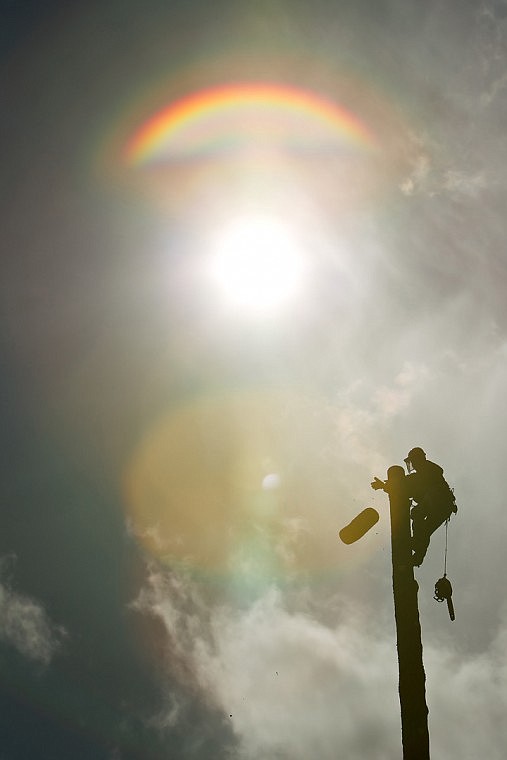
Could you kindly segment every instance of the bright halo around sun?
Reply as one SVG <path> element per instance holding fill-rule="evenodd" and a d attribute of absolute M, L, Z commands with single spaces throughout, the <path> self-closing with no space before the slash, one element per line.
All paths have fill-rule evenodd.
<path fill-rule="evenodd" d="M 238 219 L 226 226 L 215 240 L 211 269 L 213 279 L 228 302 L 247 312 L 261 314 L 272 313 L 285 305 L 298 294 L 302 286 L 306 267 L 301 249 L 290 228 L 277 219 L 263 216 L 250 216 Z"/>

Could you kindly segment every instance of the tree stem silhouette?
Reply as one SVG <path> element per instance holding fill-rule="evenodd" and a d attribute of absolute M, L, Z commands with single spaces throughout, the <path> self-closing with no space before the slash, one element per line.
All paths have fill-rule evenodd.
<path fill-rule="evenodd" d="M 403 760 L 429 760 L 428 711 L 425 694 L 425 673 L 423 664 L 421 632 L 418 605 L 418 585 L 414 577 L 411 543 L 410 518 L 410 502 L 404 488 L 405 472 L 401 466 L 391 466 L 387 474 L 387 487 L 390 505 L 393 588 L 399 670 L 399 690 L 401 713 Z"/>

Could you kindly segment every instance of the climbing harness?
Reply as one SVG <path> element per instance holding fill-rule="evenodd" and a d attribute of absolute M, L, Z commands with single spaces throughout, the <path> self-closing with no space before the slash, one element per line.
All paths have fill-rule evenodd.
<path fill-rule="evenodd" d="M 450 581 L 447 577 L 447 562 L 448 540 L 448 532 L 449 518 L 447 518 L 446 523 L 445 545 L 444 558 L 444 572 L 443 577 L 438 580 L 435 584 L 435 588 L 434 599 L 439 602 L 447 601 L 448 610 L 451 621 L 455 621 L 454 605 L 453 607 L 452 596 L 453 589 Z"/>

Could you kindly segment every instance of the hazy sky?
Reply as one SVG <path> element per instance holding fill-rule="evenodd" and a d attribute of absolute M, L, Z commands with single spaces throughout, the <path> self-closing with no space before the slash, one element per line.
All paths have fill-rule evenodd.
<path fill-rule="evenodd" d="M 0 759 L 187 760 L 391 760 L 401 755 L 387 496 L 368 485 L 417 445 L 444 468 L 460 507 L 449 528 L 448 575 L 454 585 L 455 621 L 432 599 L 435 582 L 443 573 L 445 531 L 436 532 L 418 578 L 432 756 L 441 760 L 503 760 L 507 743 L 507 607 L 503 588 L 507 333 L 505 236 L 507 232 L 507 2 L 328 1 L 182 2 L 102 0 L 84 3 L 3 3 L 0 44 L 2 211 L 1 305 L 2 511 L 0 538 Z M 275 314 L 253 314 L 225 301 L 205 275 L 217 238 L 252 212 L 278 220 L 289 231 L 307 265 L 304 286 Z M 367 505 L 380 511 L 380 521 L 358 544 L 344 546 L 337 532 Z M 161 113 L 169 114 L 162 140 L 134 156 L 132 140 Z M 240 95 L 259 83 L 272 89 L 254 106 Z M 198 108 L 171 112 L 170 107 L 196 95 Z M 200 92 L 214 93 L 206 108 Z"/>

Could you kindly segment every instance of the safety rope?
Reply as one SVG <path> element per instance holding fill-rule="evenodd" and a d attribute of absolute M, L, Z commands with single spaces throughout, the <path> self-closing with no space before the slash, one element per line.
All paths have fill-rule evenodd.
<path fill-rule="evenodd" d="M 438 580 L 435 584 L 435 590 L 434 599 L 438 602 L 442 602 L 445 600 L 447 604 L 449 615 L 451 621 L 455 621 L 455 615 L 452 597 L 453 590 L 451 582 L 447 577 L 448 534 L 448 530 L 450 518 L 450 513 L 445 522 L 445 538 L 444 561 L 444 572 L 443 577 Z M 452 512 L 457 513 L 457 507 L 453 498 L 453 507 Z M 452 488 L 452 492 L 454 495 L 454 491 Z"/>
<path fill-rule="evenodd" d="M 450 517 L 448 517 L 445 523 L 445 542 L 444 563 L 444 577 L 446 577 L 447 573 L 447 564 L 448 542 L 448 529 Z"/>
<path fill-rule="evenodd" d="M 444 572 L 443 577 L 438 580 L 435 584 L 435 588 L 434 599 L 438 602 L 442 602 L 445 600 L 447 603 L 448 610 L 451 621 L 455 621 L 455 614 L 452 599 L 452 585 L 450 581 L 447 577 L 447 564 L 448 542 L 448 532 L 449 518 L 446 521 L 444 562 Z"/>

